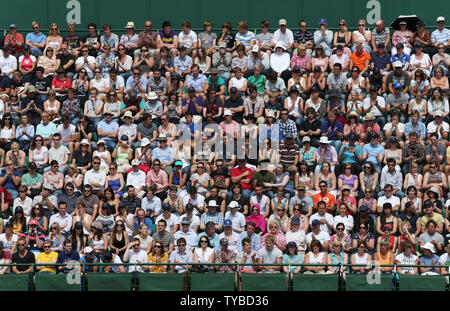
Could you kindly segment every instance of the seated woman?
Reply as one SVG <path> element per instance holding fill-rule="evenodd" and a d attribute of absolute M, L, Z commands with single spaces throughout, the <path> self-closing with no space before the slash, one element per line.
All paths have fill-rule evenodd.
<path fill-rule="evenodd" d="M 65 239 L 63 234 L 62 236 L 60 225 L 56 222 L 55 222 L 50 225 L 50 233 L 47 237 L 47 239 L 52 241 L 52 245 L 51 248 L 53 252 L 58 252 L 63 250 L 63 243 Z"/>
<path fill-rule="evenodd" d="M 109 170 L 110 174 L 106 177 L 104 189 L 110 188 L 114 191 L 115 197 L 120 200 L 121 199 L 124 193 L 124 186 L 125 184 L 123 174 L 119 173 L 118 170 L 118 166 L 117 162 L 112 162 L 109 167 Z M 127 173 L 127 171 L 124 172 Z"/>
<path fill-rule="evenodd" d="M 290 224 L 291 220 L 294 216 L 297 216 L 300 220 L 299 229 L 297 229 L 305 232 L 305 233 L 309 231 L 309 220 L 307 215 L 308 211 L 305 211 L 305 210 L 300 203 L 297 203 L 292 209 L 290 213 L 292 216 L 289 217 L 287 224 L 287 228 L 290 228 Z M 312 206 L 310 209 L 312 214 Z"/>
<path fill-rule="evenodd" d="M 449 82 L 448 77 L 444 75 L 444 69 L 439 66 L 435 68 L 434 75 L 430 80 L 430 85 L 432 89 L 439 87 L 448 95 L 449 86 Z"/>
<path fill-rule="evenodd" d="M 338 243 L 342 246 L 340 251 L 344 251 L 346 253 L 350 254 L 352 251 L 352 239 L 350 234 L 348 233 L 350 232 L 343 222 L 338 222 L 337 225 L 335 226 L 336 234 L 332 235 L 330 240 L 331 246 L 331 251 L 333 251 L 333 247 L 332 249 L 333 244 Z M 337 219 L 337 221 L 340 221 L 340 219 Z M 353 219 L 351 219 L 352 221 L 352 225 L 353 223 Z"/>
<path fill-rule="evenodd" d="M 345 204 L 346 210 L 346 214 L 352 215 L 356 214 L 357 210 L 357 202 L 355 196 L 351 195 L 350 187 L 348 185 L 344 185 L 341 190 L 337 198 L 336 202 L 339 207 L 341 204 Z"/>
<path fill-rule="evenodd" d="M 425 192 L 424 197 L 424 201 L 429 199 L 429 190 L 437 190 L 437 194 L 436 198 L 440 198 L 445 195 L 445 190 L 448 186 L 448 182 L 443 171 L 441 170 L 440 166 L 439 161 L 435 160 L 430 165 L 430 170 L 424 174 L 422 185 L 423 191 Z"/>
<path fill-rule="evenodd" d="M 437 87 L 430 90 L 430 97 L 428 101 L 427 107 L 428 115 L 426 119 L 427 124 L 428 123 L 433 121 L 435 117 L 435 113 L 440 110 L 444 112 L 443 116 L 444 120 L 446 119 L 449 114 L 449 105 L 448 98 L 447 100 L 444 96 L 443 88 Z"/>
<path fill-rule="evenodd" d="M 175 167 L 173 170 L 169 175 L 169 188 L 174 187 L 176 188 L 178 197 L 183 197 L 187 195 L 186 186 L 187 178 L 188 174 L 182 170 L 183 162 L 179 160 L 178 160 L 174 162 Z"/>
<path fill-rule="evenodd" d="M 372 232 L 368 232 L 368 223 L 362 222 L 360 222 L 359 225 L 358 229 L 359 231 L 354 235 L 352 243 L 352 247 L 354 251 L 356 251 L 358 247 L 358 246 L 361 242 L 364 243 L 365 247 L 368 251 L 373 252 L 375 249 L 375 238 Z"/>
<path fill-rule="evenodd" d="M 153 252 L 148 255 L 148 262 L 151 263 L 167 263 L 169 262 L 169 258 L 168 253 L 165 252 L 163 243 L 159 242 L 161 241 L 156 241 L 153 248 Z M 152 265 L 148 267 L 150 272 L 153 273 L 166 273 L 168 267 L 165 265 Z"/>
<path fill-rule="evenodd" d="M 362 19 L 358 21 L 358 29 L 354 31 L 353 31 L 352 35 L 353 47 L 352 49 L 354 53 L 356 50 L 356 45 L 359 41 L 363 46 L 363 50 L 368 53 L 370 54 L 372 51 L 370 45 L 372 38 L 372 34 L 366 27 L 366 20 Z"/>
<path fill-rule="evenodd" d="M 393 215 L 392 210 L 392 204 L 388 202 L 383 204 L 382 210 L 378 210 L 378 212 L 379 216 L 377 217 L 376 226 L 376 232 L 378 235 L 382 235 L 386 232 L 384 230 L 386 225 L 390 225 L 392 226 L 391 230 L 391 234 L 395 235 L 397 232 L 398 221 L 396 216 Z"/>
<path fill-rule="evenodd" d="M 422 248 L 423 255 L 421 256 L 419 260 L 419 264 L 422 266 L 433 265 L 438 265 L 439 261 L 439 257 L 436 253 L 436 248 L 431 242 L 427 242 Z M 421 267 L 419 268 L 421 276 L 422 275 L 439 275 L 440 269 L 441 268 L 431 267 Z"/>
<path fill-rule="evenodd" d="M 341 272 L 345 273 L 346 268 L 344 267 L 340 267 L 337 265 L 343 265 L 348 264 L 348 257 L 347 253 L 343 251 L 343 243 L 336 240 L 336 241 L 332 242 L 331 247 L 331 251 L 327 256 L 327 262 L 329 265 L 326 274 L 333 274 Z"/>
<path fill-rule="evenodd" d="M 372 257 L 367 251 L 365 243 L 361 241 L 357 243 L 357 246 L 356 251 L 351 257 L 351 264 L 354 265 L 362 265 L 360 266 L 351 266 L 351 269 L 354 274 L 365 274 L 369 272 L 372 268 L 371 265 L 372 261 Z"/>
<path fill-rule="evenodd" d="M 386 224 L 383 229 L 384 233 L 384 234 L 378 237 L 377 248 L 378 249 L 380 249 L 380 245 L 381 241 L 385 241 L 389 243 L 388 247 L 391 252 L 396 253 L 397 246 L 398 244 L 398 240 L 396 236 L 392 235 L 392 230 L 393 226 L 390 224 Z"/>
<path fill-rule="evenodd" d="M 424 99 L 424 93 L 419 89 L 418 88 L 415 92 L 415 97 L 410 100 L 408 104 L 408 115 L 412 116 L 414 111 L 417 110 L 419 114 L 419 120 L 423 122 L 424 122 L 425 119 L 428 113 L 427 109 L 428 107 L 426 99 Z M 411 121 L 411 117 L 409 118 Z"/>
<path fill-rule="evenodd" d="M 400 165 L 398 165 L 402 163 L 402 147 L 397 137 L 391 137 L 387 142 L 385 146 L 385 154 L 383 159 L 383 163 L 384 165 L 382 170 L 385 174 L 388 169 L 388 164 L 387 166 L 388 159 L 393 158 L 397 164 L 396 163 L 395 169 L 400 172 Z"/>
<path fill-rule="evenodd" d="M 298 174 L 298 185 L 302 184 L 306 185 L 305 186 L 306 195 L 312 197 L 314 194 L 314 178 L 312 170 L 312 166 L 310 171 L 309 169 L 309 165 L 310 166 L 306 160 L 305 159 L 306 153 L 305 151 L 302 162 L 301 160 L 300 163 L 300 168 Z M 302 149 L 306 148 L 306 145 L 304 144 Z M 302 157 L 302 151 L 300 151 Z M 311 149 L 313 148 L 312 146 Z"/>
<path fill-rule="evenodd" d="M 325 53 L 323 48 L 320 44 L 315 47 L 315 55 L 316 56 L 311 59 L 312 68 L 316 69 L 316 66 L 319 66 L 323 74 L 327 75 L 328 65 L 329 60 L 327 55 Z"/>
<path fill-rule="evenodd" d="M 331 171 L 330 170 L 330 163 L 328 162 L 323 162 L 322 166 L 319 172 L 320 173 L 315 176 L 315 186 L 316 192 L 317 194 L 320 190 L 320 189 L 319 185 L 320 181 L 324 181 L 327 183 L 328 191 L 336 197 L 337 193 L 336 188 L 336 178 L 335 174 Z"/>
<path fill-rule="evenodd" d="M 299 255 L 297 245 L 294 241 L 292 241 L 287 244 L 286 248 L 285 253 L 282 258 L 282 264 L 289 264 L 289 266 L 283 266 L 283 271 L 286 273 L 300 273 L 302 266 L 300 265 L 293 265 L 296 264 L 302 264 L 303 262 L 303 257 L 300 253 Z"/>
<path fill-rule="evenodd" d="M 117 169 L 117 173 L 122 174 L 124 174 L 128 172 L 128 171 L 131 167 L 130 162 L 133 158 L 133 151 L 130 145 L 128 140 L 128 136 L 124 135 L 121 140 L 116 146 L 112 154 L 113 159 L 114 157 L 114 162 L 112 163 L 116 163 L 118 168 Z"/>
<path fill-rule="evenodd" d="M 345 163 L 344 166 L 343 170 L 344 170 L 343 174 L 339 175 L 338 180 L 338 189 L 342 191 L 343 190 L 343 186 L 348 186 L 350 193 L 347 194 L 352 198 L 356 198 L 358 194 L 358 176 L 353 174 L 352 173 L 352 164 L 350 163 Z M 355 202 L 355 210 L 356 208 L 356 200 Z"/>
<path fill-rule="evenodd" d="M 105 187 L 105 192 L 104 190 L 103 196 L 100 200 L 99 205 L 99 209 L 100 211 L 104 204 L 109 204 L 110 208 L 111 206 L 114 211 L 113 210 L 114 217 L 118 215 L 119 213 L 120 198 L 117 197 L 115 192 L 114 191 L 111 187 Z"/>
<path fill-rule="evenodd" d="M 372 189 L 373 191 L 378 192 L 379 190 L 379 174 L 375 169 L 374 164 L 371 162 L 366 162 L 363 166 L 363 171 L 359 174 L 360 184 L 361 190 L 360 197 L 364 196 L 364 192 L 368 189 Z"/>
<path fill-rule="evenodd" d="M 92 167 L 92 155 L 89 151 L 89 143 L 87 139 L 83 139 L 80 144 L 81 148 L 79 149 L 75 148 L 74 155 L 73 153 L 72 163 L 76 165 L 81 173 L 84 174 Z"/>
<path fill-rule="evenodd" d="M 288 221 L 289 223 L 290 219 L 287 215 L 287 212 L 282 208 L 277 208 L 275 213 L 274 213 L 269 217 L 268 222 L 269 224 L 273 222 L 277 222 L 278 224 L 279 230 L 285 235 L 289 227 Z"/>
<path fill-rule="evenodd" d="M 305 266 L 305 274 L 324 274 L 327 266 L 326 265 L 328 261 L 326 251 L 322 250 L 322 245 L 319 240 L 313 240 L 311 243 L 311 251 L 307 253 L 305 257 L 304 264 L 314 264 L 317 266 Z"/>
<path fill-rule="evenodd" d="M 414 245 L 409 241 L 405 241 L 402 247 L 404 251 L 395 257 L 395 264 L 398 265 L 418 265 L 418 257 L 414 254 L 412 252 L 413 248 L 414 250 Z M 417 275 L 418 273 L 418 268 L 416 267 L 402 267 L 398 266 L 396 271 L 398 274 L 402 274 Z"/>
<path fill-rule="evenodd" d="M 374 255 L 374 261 L 378 263 L 380 265 L 394 265 L 395 256 L 393 252 L 389 249 L 389 242 L 385 240 L 381 240 L 378 244 L 378 250 Z M 390 273 L 394 270 L 394 266 L 390 267 L 379 267 L 375 268 L 377 269 L 382 273 Z"/>
<path fill-rule="evenodd" d="M 406 206 L 408 203 L 413 204 L 416 213 L 421 214 L 422 214 L 422 201 L 420 197 L 418 195 L 419 192 L 414 185 L 407 187 L 406 193 L 406 197 L 405 197 L 401 200 L 400 213 L 404 213 L 406 209 Z"/>
<path fill-rule="evenodd" d="M 416 243 L 416 235 L 417 237 L 420 233 L 421 227 L 420 221 L 420 217 L 416 216 L 416 222 L 413 226 L 417 229 L 413 229 L 411 224 L 409 220 L 406 220 L 401 222 L 400 223 L 401 219 L 399 219 L 399 226 L 401 229 L 401 234 L 398 238 L 398 248 L 397 253 L 400 253 L 404 251 L 404 242 L 409 241 L 413 243 L 414 246 Z M 415 247 L 412 252 L 416 255 L 416 252 Z"/>
<path fill-rule="evenodd" d="M 49 91 L 48 95 L 48 99 L 43 103 L 44 107 L 44 111 L 47 111 L 49 115 L 49 121 L 54 122 L 52 121 L 57 121 L 61 118 L 60 113 L 61 103 L 58 99 L 57 101 L 56 91 L 52 89 L 52 90 Z"/>
<path fill-rule="evenodd" d="M 360 70 L 357 66 L 353 66 L 351 69 L 351 76 L 352 77 L 348 78 L 347 91 L 350 92 L 354 91 L 357 92 L 359 101 L 363 101 L 364 100 L 366 96 L 365 92 L 366 88 L 366 82 L 365 78 L 360 75 Z"/>
<path fill-rule="evenodd" d="M 420 92 L 423 98 L 424 96 L 426 99 L 430 88 L 430 84 L 428 79 L 427 79 L 423 70 L 422 69 L 418 69 L 414 72 L 413 77 L 411 81 L 410 92 L 411 90 L 411 97 L 414 98 L 418 96 L 416 95 Z"/>
<path fill-rule="evenodd" d="M 274 237 L 274 246 L 284 252 L 287 247 L 286 244 L 286 238 L 284 234 L 280 231 L 280 226 L 278 222 L 277 221 L 273 221 L 268 223 L 268 232 L 264 234 L 264 235 L 261 239 L 261 244 L 260 248 L 264 248 L 266 246 L 265 242 L 265 238 L 270 235 Z"/>
<path fill-rule="evenodd" d="M 56 73 L 56 71 L 60 64 L 60 60 L 56 58 L 56 53 L 54 53 L 54 49 L 49 46 L 45 48 L 43 55 L 38 58 L 37 67 L 43 67 L 44 69 L 44 77 L 52 76 L 50 77 L 52 78 Z"/>
<path fill-rule="evenodd" d="M 263 235 L 267 232 L 267 226 L 266 219 L 263 214 L 260 213 L 260 206 L 257 204 L 253 204 L 251 207 L 251 211 L 250 215 L 246 217 L 246 223 L 251 222 L 255 223 L 256 227 L 255 228 L 255 233 L 262 236 Z"/>
<path fill-rule="evenodd" d="M 68 172 L 64 177 L 64 189 L 67 184 L 72 183 L 73 187 L 74 187 L 74 191 L 76 195 L 80 195 L 81 193 L 81 188 L 83 184 L 84 173 L 79 173 L 79 171 L 77 165 L 73 163 L 72 163 L 67 166 L 67 172 Z"/>
<path fill-rule="evenodd" d="M 46 43 L 46 47 L 50 47 L 54 49 L 55 53 L 53 54 L 57 55 L 59 53 L 61 46 L 63 42 L 63 38 L 60 35 L 59 29 L 57 24 L 53 22 L 50 26 L 50 31 L 48 37 L 47 35 Z"/>
<path fill-rule="evenodd" d="M 194 251 L 193 258 L 193 263 L 214 263 L 215 256 L 214 249 L 211 245 L 209 240 L 207 236 L 202 236 L 199 240 L 198 244 Z M 211 264 L 210 266 L 194 265 L 193 270 L 197 272 L 211 272 L 214 268 Z"/>

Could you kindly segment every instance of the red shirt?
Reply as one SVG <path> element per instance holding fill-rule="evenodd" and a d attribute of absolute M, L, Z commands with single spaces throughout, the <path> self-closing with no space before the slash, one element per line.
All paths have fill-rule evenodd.
<path fill-rule="evenodd" d="M 251 182 L 253 174 L 253 171 L 249 168 L 245 167 L 244 170 L 240 170 L 239 166 L 237 167 L 232 169 L 231 174 L 231 176 L 232 178 L 240 175 L 247 171 L 249 172 L 249 175 L 243 178 L 244 179 L 250 179 L 250 183 L 247 184 L 240 182 L 241 185 L 244 190 L 247 189 L 252 190 L 252 186 Z"/>
<path fill-rule="evenodd" d="M 56 77 L 54 77 L 52 81 L 52 87 L 59 89 L 60 88 L 63 86 L 64 86 L 65 90 L 59 90 L 58 93 L 65 93 L 68 91 L 66 90 L 72 87 L 72 86 L 71 82 L 69 78 L 65 78 L 65 80 L 61 80 Z"/>

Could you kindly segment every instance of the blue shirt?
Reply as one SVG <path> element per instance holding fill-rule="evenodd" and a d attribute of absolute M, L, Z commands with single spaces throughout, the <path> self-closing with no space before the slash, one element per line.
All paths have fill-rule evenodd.
<path fill-rule="evenodd" d="M 22 137 L 18 138 L 18 140 L 23 141 L 32 141 L 35 131 L 34 126 L 30 124 L 28 124 L 25 129 L 22 125 L 19 125 L 16 130 L 16 137 L 18 137 L 24 132 L 25 132 L 29 135 L 23 135 Z"/>
<path fill-rule="evenodd" d="M 151 157 L 152 162 L 156 159 L 158 159 L 163 163 L 165 164 L 170 162 L 174 160 L 171 147 L 166 147 L 164 150 L 159 147 L 158 147 L 154 149 L 152 153 L 152 159 Z"/>
<path fill-rule="evenodd" d="M 27 34 L 25 39 L 27 42 L 27 40 L 31 42 L 32 43 L 39 43 L 46 42 L 47 36 L 41 32 L 37 35 L 33 32 Z M 36 49 L 37 48 L 31 47 L 32 49 Z"/>
<path fill-rule="evenodd" d="M 126 83 L 126 87 L 125 90 L 128 91 L 133 85 L 135 80 L 133 75 L 132 75 L 127 79 Z M 139 83 L 139 84 L 145 91 L 147 88 L 147 80 L 144 76 L 140 76 Z M 134 89 L 139 93 L 137 94 L 146 95 L 144 94 L 146 93 L 142 94 L 141 93 L 138 87 L 137 86 Z"/>
<path fill-rule="evenodd" d="M 94 263 L 96 260 L 98 263 L 98 258 L 94 255 L 91 261 L 87 261 L 86 257 L 84 256 L 82 256 L 80 260 L 84 263 Z M 93 272 L 93 267 L 95 266 L 89 266 L 91 265 L 87 266 L 88 265 L 84 266 L 84 270 L 82 271 L 87 272 Z"/>
<path fill-rule="evenodd" d="M 414 127 L 411 121 L 405 124 L 405 129 L 404 134 L 405 136 L 409 136 L 413 131 L 417 132 L 419 138 L 425 138 L 426 136 L 426 128 L 424 123 L 420 121 L 417 122 L 419 123 L 415 126 Z"/>
<path fill-rule="evenodd" d="M 112 133 L 119 128 L 119 126 L 117 122 L 114 122 L 112 119 L 109 123 L 105 121 L 107 120 L 101 120 L 98 124 L 98 129 L 101 129 L 102 131 Z M 111 140 L 115 141 L 118 139 L 114 138 L 114 139 L 106 137 L 99 137 L 106 140 Z"/>
<path fill-rule="evenodd" d="M 339 155 L 343 153 L 343 158 L 341 162 L 342 163 L 357 163 L 357 158 L 354 153 L 348 150 L 344 151 L 344 147 L 346 147 L 350 145 L 348 144 L 344 144 L 346 145 L 342 145 L 339 152 Z M 353 147 L 355 150 L 358 156 L 362 156 L 363 155 L 362 148 L 358 145 L 354 145 Z"/>
<path fill-rule="evenodd" d="M 303 260 L 303 256 L 301 254 L 297 254 L 293 256 L 287 255 L 289 254 L 284 254 L 282 258 L 282 264 L 292 264 L 292 266 L 290 266 L 290 272 L 294 272 L 296 269 L 298 267 L 293 265 L 295 264 L 302 264 L 304 259 Z"/>
<path fill-rule="evenodd" d="M 144 223 L 146 224 L 149 231 L 152 231 L 153 226 L 153 222 L 152 221 L 149 217 L 145 217 Z M 134 232 L 136 225 L 137 227 L 136 231 L 139 232 L 140 226 L 140 225 L 139 221 L 134 221 L 133 224 L 133 230 Z"/>
<path fill-rule="evenodd" d="M 379 153 L 383 155 L 385 154 L 385 149 L 379 144 L 378 143 L 375 147 L 371 144 L 373 143 L 369 143 L 364 145 L 363 152 L 368 152 L 369 156 L 368 155 L 367 161 L 369 161 L 375 164 L 378 164 L 378 161 L 376 157 L 376 154 Z"/>
<path fill-rule="evenodd" d="M 253 233 L 250 239 L 251 241 L 252 246 L 252 250 L 257 251 L 260 249 L 261 243 L 261 236 L 260 236 L 255 233 Z M 245 238 L 249 238 L 248 235 L 247 231 L 244 231 L 240 233 L 239 240 L 239 250 L 242 251 L 243 251 L 242 240 Z"/>
<path fill-rule="evenodd" d="M 397 61 L 399 61 L 403 64 L 401 65 L 404 66 L 406 62 L 410 63 L 410 56 L 404 53 L 402 56 L 400 56 L 397 54 L 393 55 L 391 59 L 391 62 L 394 63 Z M 381 67 L 380 69 L 382 69 Z"/>
<path fill-rule="evenodd" d="M 7 189 L 16 190 L 18 190 L 17 189 L 12 179 L 12 178 L 10 174 L 6 179 L 4 184 L 1 186 Z M 15 177 L 16 176 L 21 177 L 21 175 L 19 171 L 15 170 L 14 171 L 13 173 Z M 0 177 L 2 177 L 6 176 L 6 170 L 1 173 L 0 172 Z"/>
<path fill-rule="evenodd" d="M 441 31 L 438 30 L 440 29 L 436 29 L 436 30 L 432 32 L 431 37 L 431 42 L 434 43 L 443 43 L 445 46 L 448 42 L 449 39 L 450 41 L 450 30 L 446 28 L 445 28 Z"/>
<path fill-rule="evenodd" d="M 51 122 L 50 122 L 46 125 L 45 125 L 42 123 L 38 124 L 36 128 L 36 135 L 40 135 L 46 138 L 50 137 L 55 133 L 57 132 L 57 128 L 55 123 Z"/>
<path fill-rule="evenodd" d="M 192 59 L 190 56 L 186 55 L 183 59 L 179 56 L 175 57 L 174 62 L 174 67 L 176 67 L 177 71 L 177 73 L 181 73 L 191 67 L 193 63 Z"/>
<path fill-rule="evenodd" d="M 382 57 L 381 55 L 380 57 L 378 53 L 373 53 L 371 56 L 371 62 L 374 63 L 374 66 L 380 69 L 385 69 L 387 65 L 391 63 L 391 58 L 385 53 Z"/>
<path fill-rule="evenodd" d="M 186 81 L 186 87 L 188 88 L 192 86 L 193 87 L 197 90 L 203 90 L 203 82 L 204 84 L 207 80 L 206 76 L 202 74 L 199 74 L 196 79 L 191 74 L 189 77 Z"/>
<path fill-rule="evenodd" d="M 329 127 L 330 127 L 331 125 L 332 129 L 329 135 L 328 134 L 328 139 L 333 140 L 337 140 L 339 139 L 337 135 L 337 133 L 343 133 L 343 126 L 339 121 L 335 121 L 333 126 L 332 126 L 328 120 L 326 120 L 322 123 L 321 127 L 321 131 L 322 133 L 326 133 L 327 132 Z"/>
<path fill-rule="evenodd" d="M 433 254 L 430 256 L 423 255 L 420 259 L 419 261 L 420 265 L 433 265 L 432 260 L 434 260 L 434 265 L 439 265 L 439 256 L 435 255 L 437 254 Z M 430 272 L 437 272 L 435 269 L 437 268 L 431 268 Z"/>

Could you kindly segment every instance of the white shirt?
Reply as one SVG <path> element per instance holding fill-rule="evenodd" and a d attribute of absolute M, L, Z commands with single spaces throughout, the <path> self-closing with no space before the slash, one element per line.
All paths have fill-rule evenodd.
<path fill-rule="evenodd" d="M 4 251 L 10 251 L 10 253 L 14 244 L 18 239 L 18 235 L 16 234 L 12 234 L 11 240 L 8 241 L 6 238 L 6 233 L 2 233 L 4 234 L 0 234 L 0 241 L 3 242 L 4 247 Z"/>
<path fill-rule="evenodd" d="M 342 223 L 344 224 L 346 232 L 349 233 L 349 228 L 354 226 L 354 220 L 352 215 L 347 215 L 347 217 L 343 217 L 339 215 L 338 215 L 334 217 L 334 222 L 333 227 L 336 228 L 337 224 Z"/>
<path fill-rule="evenodd" d="M 156 219 L 155 221 L 156 225 L 161 219 L 164 219 L 165 220 L 167 224 L 166 231 L 171 232 L 173 231 L 175 225 L 179 225 L 180 223 L 180 221 L 177 216 L 171 213 L 169 218 L 168 219 L 164 218 L 163 214 L 159 215 Z"/>
<path fill-rule="evenodd" d="M 50 148 L 48 152 L 49 154 L 49 162 L 53 161 L 51 160 L 56 160 L 59 164 L 60 165 L 64 162 L 65 156 L 66 154 L 70 154 L 70 152 L 66 146 L 62 145 L 58 148 L 53 148 L 55 147 Z"/>
<path fill-rule="evenodd" d="M 84 177 L 84 185 L 93 183 L 91 182 L 98 183 L 102 188 L 105 183 L 106 179 L 106 175 L 104 171 L 100 170 L 99 169 L 96 173 L 93 168 L 92 170 L 87 171 Z M 101 188 L 94 188 L 93 186 L 93 190 L 99 189 Z"/>
<path fill-rule="evenodd" d="M 177 244 L 177 240 L 182 237 L 183 238 L 186 240 L 186 249 L 190 250 L 191 248 L 196 246 L 195 243 L 195 242 L 197 235 L 194 231 L 189 228 L 190 229 L 186 232 L 185 232 L 182 230 L 178 230 L 174 235 L 174 243 Z"/>
<path fill-rule="evenodd" d="M 199 208 L 205 206 L 205 197 L 199 194 L 198 193 L 195 199 L 192 199 L 190 195 L 188 195 L 183 198 L 183 203 L 185 207 L 189 202 L 190 199 L 191 201 L 191 203 L 195 206 L 196 204 Z M 200 212 L 196 209 L 194 207 L 194 214 L 200 216 Z"/>
<path fill-rule="evenodd" d="M 374 105 L 369 112 L 371 112 L 375 117 L 383 115 L 376 105 Z M 365 98 L 363 102 L 363 107 L 364 109 L 368 109 L 370 106 L 371 101 L 370 100 L 370 96 L 369 96 Z M 379 96 L 377 96 L 378 105 L 383 108 L 385 108 L 386 105 L 385 100 L 383 97 Z"/>
<path fill-rule="evenodd" d="M 418 258 L 417 256 L 412 253 L 411 252 L 410 256 L 405 256 L 404 252 L 395 257 L 395 260 L 399 262 L 402 265 L 413 265 L 414 263 Z M 412 267 L 401 267 L 401 271 L 404 273 L 411 272 L 413 272 L 414 268 Z"/>
<path fill-rule="evenodd" d="M 75 134 L 76 128 L 73 124 L 69 124 L 69 127 L 65 129 L 63 124 L 61 124 L 57 126 L 57 132 L 61 134 L 61 138 L 62 140 L 67 139 L 71 139 L 73 134 Z"/>
<path fill-rule="evenodd" d="M 231 211 L 229 211 L 225 213 L 225 215 L 224 220 L 228 219 L 232 221 L 232 228 L 239 229 L 245 226 L 246 223 L 245 216 L 241 213 L 237 211 L 235 215 L 232 214 Z"/>
<path fill-rule="evenodd" d="M 123 87 L 124 88 L 123 90 L 125 91 L 125 83 L 124 79 L 120 76 L 118 75 L 116 79 L 116 81 L 114 81 L 114 85 L 113 86 L 116 91 Z M 110 84 L 112 83 L 111 79 L 110 81 L 109 80 Z"/>
<path fill-rule="evenodd" d="M 147 263 L 148 261 L 148 259 L 146 251 L 142 250 L 138 251 L 140 252 L 136 252 L 132 249 L 130 249 L 129 252 L 129 263 Z M 133 272 L 136 271 L 140 272 L 144 272 L 144 270 L 142 266 L 136 266 L 130 265 L 128 269 L 129 272 Z"/>
<path fill-rule="evenodd" d="M 312 221 L 317 219 L 318 220 L 325 219 L 333 228 L 334 220 L 334 219 L 332 215 L 328 213 L 325 212 L 323 216 L 319 215 L 318 211 L 317 213 L 311 215 L 310 219 L 309 220 L 310 226 L 312 223 Z M 331 232 L 331 230 L 329 230 L 327 224 L 325 223 L 321 223 L 320 228 L 321 232 L 322 231 L 328 232 L 329 235 Z"/>
<path fill-rule="evenodd" d="M 190 30 L 191 31 L 187 34 L 183 31 L 180 32 L 178 36 L 180 44 L 180 45 L 184 46 L 187 48 L 191 48 L 193 44 L 194 43 L 198 41 L 198 39 L 196 34 L 194 31 Z"/>
<path fill-rule="evenodd" d="M 145 186 L 146 180 L 146 175 L 143 171 L 139 170 L 140 171 L 136 172 L 134 170 L 127 174 L 127 178 L 126 183 L 128 185 L 133 185 L 135 188 L 136 189 L 140 188 L 141 186 Z"/>
<path fill-rule="evenodd" d="M 405 129 L 405 124 L 400 122 L 399 122 L 397 126 L 397 128 L 398 128 L 400 132 L 404 133 Z M 387 123 L 383 128 L 384 131 L 388 131 L 392 130 L 392 121 L 391 123 Z"/>
<path fill-rule="evenodd" d="M 306 235 L 304 231 L 303 230 L 299 230 L 295 232 L 293 232 L 289 230 L 286 234 L 286 243 L 288 243 L 292 241 L 295 242 L 299 251 L 305 251 L 307 247 L 306 243 Z"/>
<path fill-rule="evenodd" d="M 141 206 L 141 207 L 145 212 L 149 211 L 153 211 L 155 213 L 160 214 L 161 210 L 162 207 L 160 198 L 155 195 L 154 195 L 152 199 L 150 200 L 146 195 L 146 197 L 142 199 Z"/>
<path fill-rule="evenodd" d="M 87 59 L 88 62 L 86 63 L 84 63 L 84 58 L 85 57 L 81 56 L 77 58 L 75 62 L 75 65 L 84 64 L 83 68 L 86 69 L 87 73 L 93 74 L 92 70 L 90 69 L 89 64 L 95 64 L 96 61 L 94 57 L 92 56 L 88 56 Z"/>
<path fill-rule="evenodd" d="M 313 232 L 308 233 L 306 237 L 306 241 L 307 243 L 311 243 L 313 239 L 312 238 L 313 233 L 315 235 L 315 239 L 319 240 L 320 241 L 322 245 L 327 241 L 329 241 L 331 238 L 329 234 L 325 231 L 320 231 L 320 233 L 319 234 L 315 234 Z"/>
<path fill-rule="evenodd" d="M 192 214 L 192 218 L 189 218 L 187 214 L 187 213 L 184 214 L 179 217 L 180 224 L 181 222 L 181 221 L 184 217 L 188 218 L 191 222 L 189 228 L 191 230 L 193 230 L 200 225 L 200 217 L 194 213 Z"/>
<path fill-rule="evenodd" d="M 20 198 L 21 197 L 18 197 L 14 200 L 13 205 L 13 215 L 15 211 L 15 209 L 19 206 L 21 206 L 23 208 L 25 216 L 29 216 L 31 214 L 32 208 L 32 200 L 31 198 L 27 196 L 24 203 L 23 204 Z"/>
<path fill-rule="evenodd" d="M 383 207 L 384 203 L 386 203 L 388 202 L 392 204 L 392 208 L 393 207 L 397 205 L 400 205 L 400 199 L 396 196 L 392 195 L 389 199 L 385 196 L 379 197 L 377 205 Z"/>
<path fill-rule="evenodd" d="M 0 68 L 2 73 L 9 73 L 9 72 L 17 70 L 17 59 L 15 56 L 11 55 L 10 55 L 6 58 L 3 56 L 0 57 Z"/>
<path fill-rule="evenodd" d="M 275 52 L 270 55 L 270 65 L 272 69 L 278 73 L 280 73 L 287 69 L 289 69 L 290 63 L 290 57 L 288 53 L 284 52 L 280 54 L 279 54 Z"/>
<path fill-rule="evenodd" d="M 56 213 L 50 217 L 49 226 L 50 226 L 54 223 L 58 223 L 61 228 L 61 232 L 68 232 L 71 230 L 72 222 L 72 217 L 68 214 L 67 213 L 63 216 L 60 215 L 60 213 Z"/>
<path fill-rule="evenodd" d="M 219 236 L 219 240 L 226 237 L 229 242 L 228 247 L 228 249 L 234 251 L 237 255 L 239 248 L 240 234 L 239 234 L 236 232 L 232 231 L 231 237 L 228 238 L 225 236 L 225 232 L 222 232 Z"/>
<path fill-rule="evenodd" d="M 283 33 L 280 29 L 278 29 L 274 32 L 273 41 L 277 44 L 281 44 L 285 49 L 289 48 L 287 47 L 294 42 L 293 32 L 289 29 L 285 29 L 287 30 Z"/>
<path fill-rule="evenodd" d="M 432 134 L 430 133 L 436 132 L 437 126 L 435 121 L 433 121 L 429 123 L 427 127 L 427 133 Z M 444 132 L 449 132 L 450 128 L 448 123 L 444 121 L 442 121 L 441 126 Z M 439 139 L 442 139 L 441 133 L 439 129 L 437 133 L 439 135 Z"/>

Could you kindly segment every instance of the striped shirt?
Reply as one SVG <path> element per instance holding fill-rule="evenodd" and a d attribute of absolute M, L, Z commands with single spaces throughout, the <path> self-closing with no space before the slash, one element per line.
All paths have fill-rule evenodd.
<path fill-rule="evenodd" d="M 287 144 L 282 143 L 279 145 L 280 161 L 281 163 L 285 165 L 290 165 L 294 164 L 295 160 L 295 157 L 299 155 L 299 149 L 298 145 L 294 143 L 294 144 L 289 147 L 285 145 Z"/>
<path fill-rule="evenodd" d="M 431 37 L 431 42 L 436 44 L 443 43 L 444 45 L 448 43 L 448 40 L 450 40 L 450 30 L 445 28 L 441 31 L 438 30 L 440 29 L 436 29 L 436 30 L 432 32 Z"/>
<path fill-rule="evenodd" d="M 251 42 L 252 41 L 256 40 L 256 37 L 254 33 L 248 30 L 246 34 L 240 33 L 240 32 L 236 34 L 235 39 L 236 40 L 238 40 L 240 44 L 243 44 L 246 48 L 250 46 Z"/>

